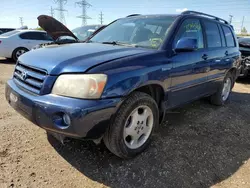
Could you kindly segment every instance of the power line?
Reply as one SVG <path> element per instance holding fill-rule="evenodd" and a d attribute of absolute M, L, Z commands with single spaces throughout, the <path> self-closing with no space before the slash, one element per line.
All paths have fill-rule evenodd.
<path fill-rule="evenodd" d="M 100 22 L 102 26 L 103 24 L 103 14 L 101 10 L 100 15 Z"/>
<path fill-rule="evenodd" d="M 54 16 L 54 10 L 51 5 L 50 13 L 53 18 Z"/>
<path fill-rule="evenodd" d="M 241 27 L 241 33 L 242 31 L 244 23 L 244 20 L 245 16 L 243 16 Z"/>
<path fill-rule="evenodd" d="M 68 11 L 64 9 L 64 6 L 67 2 L 67 0 L 54 0 L 55 3 L 58 3 L 58 8 L 54 9 L 57 10 L 59 13 L 59 21 L 66 25 L 66 20 L 65 19 L 64 12 L 66 11 Z"/>
<path fill-rule="evenodd" d="M 23 27 L 23 17 L 19 17 L 20 21 L 21 27 Z"/>
<path fill-rule="evenodd" d="M 233 15 L 229 15 L 229 22 L 231 25 L 232 21 Z"/>
<path fill-rule="evenodd" d="M 93 6 L 86 1 L 87 0 L 83 0 L 81 1 L 76 2 L 77 5 L 82 8 L 82 15 L 78 16 L 77 17 L 77 18 L 81 18 L 82 20 L 82 26 L 87 25 L 87 19 L 92 19 L 88 16 L 87 15 L 86 9 L 90 7 L 91 6 Z"/>

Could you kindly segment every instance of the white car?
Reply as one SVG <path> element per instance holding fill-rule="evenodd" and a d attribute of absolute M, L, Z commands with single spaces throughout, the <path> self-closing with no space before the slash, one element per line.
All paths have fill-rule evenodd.
<path fill-rule="evenodd" d="M 0 35 L 0 57 L 11 58 L 12 58 L 16 61 L 20 55 L 30 50 L 35 46 L 39 44 L 48 43 L 49 41 L 53 41 L 53 40 L 45 31 L 31 30 L 14 30 Z"/>

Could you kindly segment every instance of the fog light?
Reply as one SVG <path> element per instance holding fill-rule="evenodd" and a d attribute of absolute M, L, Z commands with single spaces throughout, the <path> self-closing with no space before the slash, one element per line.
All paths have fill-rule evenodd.
<path fill-rule="evenodd" d="M 68 126 L 72 123 L 71 122 L 69 115 L 65 114 L 63 116 L 63 120 L 66 125 Z"/>

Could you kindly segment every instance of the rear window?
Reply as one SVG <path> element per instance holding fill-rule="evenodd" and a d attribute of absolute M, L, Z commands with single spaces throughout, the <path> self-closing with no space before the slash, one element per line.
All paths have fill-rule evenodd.
<path fill-rule="evenodd" d="M 233 36 L 232 32 L 229 27 L 225 26 L 222 26 L 222 28 L 224 32 L 226 40 L 227 46 L 230 47 L 234 47 L 235 45 L 234 37 Z"/>
<path fill-rule="evenodd" d="M 13 30 L 15 31 L 11 31 L 6 33 L 1 34 L 1 36 L 6 36 L 6 37 L 14 35 L 20 32 L 21 31 Z"/>
<path fill-rule="evenodd" d="M 205 32 L 207 37 L 207 43 L 209 48 L 214 47 L 220 47 L 222 46 L 220 34 L 219 29 L 217 23 L 212 22 L 208 21 L 204 21 L 205 28 Z"/>
<path fill-rule="evenodd" d="M 241 38 L 237 40 L 240 42 L 249 43 L 250 45 L 250 38 Z"/>

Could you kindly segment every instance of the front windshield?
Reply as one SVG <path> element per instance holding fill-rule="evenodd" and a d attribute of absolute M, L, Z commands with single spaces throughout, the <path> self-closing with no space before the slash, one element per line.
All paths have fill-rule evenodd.
<path fill-rule="evenodd" d="M 164 40 L 168 30 L 170 26 L 176 18 L 175 16 L 147 16 L 143 17 L 131 17 L 118 20 L 108 26 L 91 38 L 91 42 L 104 43 L 111 42 L 121 43 L 130 45 L 134 45 L 136 47 L 142 47 L 147 48 L 158 49 Z"/>
<path fill-rule="evenodd" d="M 87 39 L 92 33 L 100 27 L 99 25 L 95 25 L 91 26 L 87 26 L 79 27 L 75 29 L 72 30 L 72 33 L 79 39 L 83 41 Z"/>

